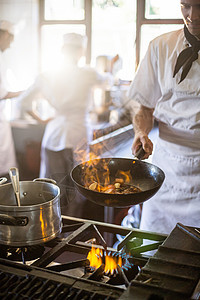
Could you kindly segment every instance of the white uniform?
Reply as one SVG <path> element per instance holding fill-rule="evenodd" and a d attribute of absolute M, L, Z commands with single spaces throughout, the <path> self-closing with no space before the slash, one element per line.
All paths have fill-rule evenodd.
<path fill-rule="evenodd" d="M 46 126 L 42 142 L 42 147 L 56 152 L 67 148 L 71 148 L 74 150 L 78 147 L 81 149 L 85 148 L 88 137 L 88 127 L 87 129 L 88 121 L 87 114 L 90 104 L 92 89 L 95 85 L 100 85 L 106 82 L 107 78 L 102 76 L 93 69 L 87 66 L 82 68 L 78 67 L 75 65 L 64 66 L 62 71 L 59 70 L 57 73 L 47 73 L 39 76 L 33 86 L 23 94 L 21 95 L 22 101 L 22 111 L 30 110 L 31 106 L 31 103 L 36 95 L 41 91 L 42 94 L 55 109 L 56 115 Z"/>
<path fill-rule="evenodd" d="M 75 202 L 74 197 L 74 189 L 70 176 L 70 172 L 73 167 L 73 163 L 77 163 L 78 160 L 74 152 L 78 151 L 84 161 L 83 153 L 86 154 L 88 149 L 88 123 L 87 112 L 89 108 L 92 92 L 92 88 L 96 85 L 101 85 L 107 82 L 107 77 L 102 76 L 93 69 L 89 67 L 80 68 L 75 65 L 64 66 L 63 70 L 56 73 L 51 73 L 40 75 L 33 86 L 21 96 L 22 100 L 22 110 L 30 110 L 30 104 L 39 91 L 55 109 L 56 115 L 46 126 L 42 142 L 41 159 L 40 177 L 46 177 L 55 179 L 61 189 L 61 205 L 64 213 L 70 215 L 81 217 L 81 207 L 84 203 L 82 199 Z M 72 200 L 74 202 L 67 206 L 68 202 Z"/>
<path fill-rule="evenodd" d="M 55 77 L 51 78 L 45 79 L 47 88 L 50 85 L 53 94 L 48 96 L 47 93 L 44 93 L 52 106 L 56 109 L 57 116 L 47 124 L 42 144 L 42 146 L 51 150 L 56 151 L 62 150 L 66 148 L 76 148 L 82 140 L 86 141 L 87 135 L 87 114 L 90 104 L 92 88 L 97 84 L 103 81 L 103 78 L 99 76 L 95 70 L 88 67 L 80 68 L 76 66 L 72 66 L 71 68 L 67 68 L 59 75 L 57 80 L 54 83 Z"/>
<path fill-rule="evenodd" d="M 144 203 L 141 222 L 141 229 L 158 232 L 169 233 L 175 226 L 177 222 L 181 222 L 186 225 L 200 227 L 200 57 L 194 62 L 186 78 L 179 85 L 181 71 L 173 79 L 173 72 L 177 57 L 182 50 L 186 47 L 187 42 L 182 29 L 159 36 L 150 43 L 146 56 L 142 61 L 129 90 L 129 99 L 133 99 L 145 106 L 150 108 L 154 108 L 154 117 L 158 120 L 159 126 L 159 136 L 151 162 L 161 168 L 165 173 L 166 178 L 161 188 L 154 197 Z"/>
<path fill-rule="evenodd" d="M 15 167 L 16 165 L 16 161 L 15 152 L 12 134 L 10 123 L 6 120 L 4 113 L 5 105 L 5 101 L 7 100 L 0 100 L 0 176 L 8 173 L 10 167 Z M 4 84 L 6 74 L 4 69 L 2 56 L 2 52 L 0 50 L 0 97 L 1 99 L 6 96 L 8 92 L 7 91 L 5 87 L 5 82 Z"/>

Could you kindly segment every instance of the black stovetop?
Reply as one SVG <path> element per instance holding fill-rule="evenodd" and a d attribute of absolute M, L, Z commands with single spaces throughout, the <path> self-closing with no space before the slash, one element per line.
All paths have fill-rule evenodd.
<path fill-rule="evenodd" d="M 39 257 L 31 261 L 26 261 L 27 256 L 25 251 L 24 263 L 13 261 L 14 257 L 10 255 L 0 259 L 0 299 L 110 299 L 199 299 L 200 291 L 199 281 L 200 277 L 200 229 L 185 226 L 178 223 L 169 236 L 106 223 L 63 216 L 63 229 L 61 235 L 44 245 L 38 245 Z M 94 240 L 99 248 L 113 255 L 121 255 L 124 260 L 123 268 L 117 268 L 119 272 L 106 281 L 102 279 L 103 275 L 101 267 L 87 275 L 85 271 L 88 266 L 87 254 L 90 250 Z M 124 238 L 115 250 L 110 244 L 106 249 L 106 241 L 104 237 L 108 234 L 116 236 L 116 232 Z M 78 276 L 70 271 L 76 269 L 84 271 L 83 275 Z M 154 254 L 148 252 L 154 249 Z M 143 242 L 150 240 L 150 244 Z M 20 249 L 22 252 L 24 257 L 24 249 Z"/>

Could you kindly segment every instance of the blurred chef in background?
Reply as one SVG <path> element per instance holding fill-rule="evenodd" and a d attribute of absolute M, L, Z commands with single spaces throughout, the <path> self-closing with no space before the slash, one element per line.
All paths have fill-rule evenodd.
<path fill-rule="evenodd" d="M 8 173 L 9 168 L 17 165 L 14 146 L 11 128 L 9 121 L 6 120 L 5 109 L 6 99 L 14 98 L 18 96 L 21 92 L 12 92 L 7 90 L 6 85 L 7 87 L 6 76 L 6 67 L 3 61 L 3 53 L 6 49 L 10 48 L 10 46 L 14 39 L 14 25 L 8 21 L 2 19 L 0 22 L 0 176 L 4 176 L 9 178 Z"/>
<path fill-rule="evenodd" d="M 88 66 L 80 67 L 79 64 L 81 57 L 85 56 L 87 43 L 87 37 L 76 33 L 68 33 L 63 36 L 63 44 L 62 51 L 64 58 L 61 68 L 56 72 L 43 74 L 38 77 L 35 82 L 22 96 L 22 101 L 21 105 L 23 111 L 29 111 L 33 117 L 39 120 L 40 118 L 37 111 L 30 111 L 31 103 L 40 92 L 55 109 L 56 113 L 54 118 L 47 123 L 42 142 L 40 177 L 52 178 L 57 181 L 61 189 L 61 202 L 62 212 L 69 215 L 81 217 L 81 205 L 84 201 L 77 203 L 74 199 L 74 188 L 70 176 L 70 172 L 75 164 L 79 162 L 79 154 L 77 157 L 75 153 L 87 153 L 88 149 L 88 111 L 92 97 L 92 88 L 97 85 L 103 86 L 110 79 L 110 75 L 101 76 L 95 69 Z"/>

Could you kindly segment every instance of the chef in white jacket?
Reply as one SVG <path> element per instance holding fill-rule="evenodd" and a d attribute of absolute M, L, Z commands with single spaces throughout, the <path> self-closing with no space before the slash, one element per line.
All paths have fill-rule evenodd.
<path fill-rule="evenodd" d="M 131 106 L 133 110 L 133 123 L 135 135 L 132 147 L 133 154 L 135 154 L 141 145 L 146 153 L 144 158 L 148 158 L 152 154 L 153 144 L 148 135 L 153 125 L 154 118 L 158 121 L 159 127 L 159 136 L 153 154 L 152 163 L 160 167 L 165 173 L 166 178 L 161 188 L 154 197 L 144 203 L 142 213 L 140 228 L 145 230 L 157 232 L 168 233 L 174 228 L 178 221 L 185 225 L 200 227 L 200 58 L 199 54 L 200 48 L 200 0 L 180 0 L 182 14 L 185 23 L 183 29 L 164 34 L 154 39 L 150 44 L 146 54 L 138 69 L 129 91 L 129 97 Z"/>
<path fill-rule="evenodd" d="M 6 88 L 6 68 L 4 64 L 3 57 L 3 52 L 9 48 L 14 38 L 14 28 L 13 24 L 5 20 L 1 20 L 0 23 L 0 176 L 8 176 L 8 172 L 9 168 L 17 166 L 13 139 L 11 129 L 10 123 L 6 120 L 5 111 L 6 99 L 17 97 L 21 92 L 9 92 Z"/>
<path fill-rule="evenodd" d="M 84 161 L 87 157 L 82 154 L 86 154 L 88 149 L 88 110 L 90 106 L 92 98 L 92 90 L 95 85 L 105 85 L 111 77 L 107 76 L 102 76 L 94 69 L 88 66 L 80 67 L 78 64 L 80 59 L 85 53 L 87 42 L 87 37 L 76 33 L 69 33 L 64 35 L 63 40 L 63 46 L 62 51 L 64 55 L 64 60 L 61 68 L 56 72 L 50 72 L 40 75 L 36 80 L 34 85 L 22 95 L 22 109 L 26 111 L 30 111 L 32 101 L 40 92 L 56 111 L 55 117 L 47 123 L 42 142 L 40 177 L 45 177 L 55 179 L 61 188 L 62 195 L 61 204 L 64 212 L 70 215 L 81 216 L 81 208 L 82 200 L 79 204 L 75 204 L 73 197 L 74 190 L 71 183 L 70 172 L 81 156 Z M 32 116 L 38 117 L 37 112 L 32 112 Z M 64 210 L 64 206 L 68 206 L 68 211 Z M 73 199 L 73 203 L 68 204 Z"/>

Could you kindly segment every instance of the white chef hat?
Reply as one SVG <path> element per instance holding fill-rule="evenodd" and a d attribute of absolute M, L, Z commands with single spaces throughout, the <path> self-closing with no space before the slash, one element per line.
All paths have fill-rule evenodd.
<path fill-rule="evenodd" d="M 0 23 L 0 29 L 3 30 L 7 31 L 11 34 L 13 35 L 15 34 L 15 30 L 14 25 L 10 22 L 6 20 L 1 20 Z"/>
<path fill-rule="evenodd" d="M 68 33 L 64 35 L 63 38 L 64 45 L 70 45 L 79 47 L 86 48 L 87 44 L 87 37 L 80 34 L 74 33 Z"/>

